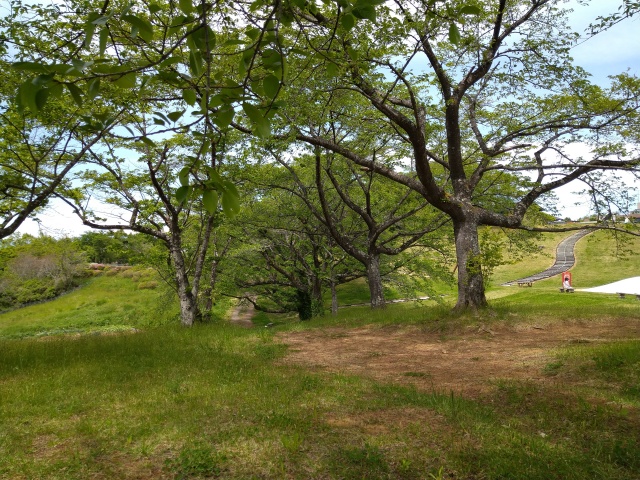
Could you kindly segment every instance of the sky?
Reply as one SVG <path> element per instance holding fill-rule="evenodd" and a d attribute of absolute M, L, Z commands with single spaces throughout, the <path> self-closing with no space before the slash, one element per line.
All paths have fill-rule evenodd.
<path fill-rule="evenodd" d="M 612 29 L 587 40 L 571 49 L 576 64 L 581 66 L 591 74 L 594 81 L 603 85 L 607 84 L 609 75 L 626 71 L 632 74 L 640 75 L 640 15 L 619 23 Z M 40 222 L 28 220 L 20 227 L 19 232 L 36 235 L 40 232 L 57 237 L 78 235 L 88 230 L 72 212 L 69 206 L 58 200 L 52 200 L 47 211 L 38 215 Z M 583 32 L 596 17 L 610 13 L 622 0 L 592 0 L 588 6 L 580 5 L 577 0 L 572 0 L 567 3 L 574 11 L 570 18 L 571 24 L 576 31 Z M 568 217 L 575 220 L 589 214 L 589 199 L 576 193 L 585 188 L 579 181 L 555 191 L 559 199 L 559 213 L 562 218 Z M 626 183 L 633 187 L 640 188 L 630 175 Z M 636 200 L 640 202 L 640 197 Z"/>

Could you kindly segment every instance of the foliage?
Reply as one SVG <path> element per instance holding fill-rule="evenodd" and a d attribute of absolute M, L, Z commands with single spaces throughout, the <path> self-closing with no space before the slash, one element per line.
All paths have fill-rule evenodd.
<path fill-rule="evenodd" d="M 120 231 L 107 232 L 95 231 L 90 231 L 84 233 L 76 239 L 78 245 L 85 253 L 90 262 L 105 264 L 123 264 L 132 265 L 145 263 L 151 255 L 151 251 L 153 247 L 151 240 L 142 235 L 136 234 L 130 234 Z"/>
<path fill-rule="evenodd" d="M 65 238 L 58 240 L 46 236 L 34 237 L 26 235 L 7 238 L 0 245 L 0 308 L 6 309 L 52 298 L 76 286 L 85 273 L 86 265 L 86 258 L 72 239 Z"/>

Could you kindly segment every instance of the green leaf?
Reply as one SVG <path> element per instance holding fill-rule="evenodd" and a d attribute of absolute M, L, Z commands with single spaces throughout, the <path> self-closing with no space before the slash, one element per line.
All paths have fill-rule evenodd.
<path fill-rule="evenodd" d="M 146 42 L 151 42 L 153 38 L 153 27 L 151 23 L 146 20 L 136 16 L 132 15 L 124 15 L 120 18 L 124 21 L 128 23 L 132 26 L 132 35 L 134 35 L 134 29 L 137 29 L 139 36 Z"/>
<path fill-rule="evenodd" d="M 175 197 L 179 203 L 179 204 L 183 204 L 186 200 L 188 196 L 189 191 L 189 187 L 183 185 L 177 189 L 175 193 Z"/>
<path fill-rule="evenodd" d="M 224 188 L 222 182 L 223 182 L 222 178 L 216 169 L 210 166 L 205 166 L 205 169 L 208 175 L 210 182 L 217 186 L 219 188 Z"/>
<path fill-rule="evenodd" d="M 151 147 L 155 147 L 156 146 L 154 142 L 149 138 L 145 136 L 141 136 L 143 137 L 140 137 L 140 141 L 141 141 L 145 144 Z"/>
<path fill-rule="evenodd" d="M 62 94 L 63 90 L 63 85 L 60 83 L 52 83 L 49 87 L 50 96 L 55 98 L 59 98 Z"/>
<path fill-rule="evenodd" d="M 182 93 L 183 98 L 188 105 L 193 106 L 194 106 L 197 101 L 197 97 L 196 92 L 192 89 L 184 89 Z"/>
<path fill-rule="evenodd" d="M 37 86 L 48 86 L 51 82 L 54 76 L 53 72 L 52 74 L 47 74 L 39 75 L 32 80 L 32 83 Z"/>
<path fill-rule="evenodd" d="M 121 88 L 130 89 L 135 87 L 137 77 L 136 72 L 130 72 L 115 80 L 114 84 Z"/>
<path fill-rule="evenodd" d="M 233 120 L 235 113 L 234 109 L 232 107 L 223 108 L 219 109 L 214 119 L 213 120 L 216 125 L 220 128 L 224 130 L 230 125 Z"/>
<path fill-rule="evenodd" d="M 336 77 L 338 74 L 338 67 L 335 63 L 329 62 L 326 67 L 326 71 L 329 76 L 332 77 Z"/>
<path fill-rule="evenodd" d="M 25 71 L 28 71 L 36 73 L 47 73 L 48 71 L 47 66 L 44 64 L 33 62 L 16 62 L 11 65 L 14 69 Z"/>
<path fill-rule="evenodd" d="M 268 138 L 271 134 L 270 121 L 266 118 L 265 118 L 258 108 L 253 105 L 248 103 L 243 103 L 243 109 L 249 118 L 255 129 L 255 133 L 258 137 L 263 138 Z"/>
<path fill-rule="evenodd" d="M 213 214 L 217 211 L 218 203 L 218 193 L 214 190 L 206 189 L 208 190 L 204 190 L 202 198 L 203 204 L 205 208 L 209 214 Z"/>
<path fill-rule="evenodd" d="M 89 83 L 87 91 L 87 98 L 91 100 L 93 99 L 99 94 L 100 90 L 100 78 L 96 78 L 92 80 Z"/>
<path fill-rule="evenodd" d="M 182 11 L 184 14 L 188 15 L 194 11 L 192 0 L 179 0 L 179 7 Z"/>
<path fill-rule="evenodd" d="M 98 26 L 102 26 L 106 25 L 110 18 L 110 16 L 98 16 L 98 17 L 91 21 L 91 23 Z M 94 14 L 92 15 L 96 15 L 98 14 Z"/>
<path fill-rule="evenodd" d="M 341 20 L 341 24 L 344 29 L 348 31 L 352 29 L 355 25 L 356 21 L 356 19 L 353 14 L 347 13 L 342 16 Z"/>
<path fill-rule="evenodd" d="M 460 10 L 460 14 L 479 15 L 480 15 L 481 11 L 477 6 L 467 5 L 468 6 L 463 6 Z"/>
<path fill-rule="evenodd" d="M 149 7 L 149 12 L 152 14 L 156 13 L 162 10 L 162 7 L 156 3 L 150 3 L 148 9 Z"/>
<path fill-rule="evenodd" d="M 89 49 L 94 33 L 95 33 L 96 25 L 90 21 L 85 24 L 84 30 L 85 34 L 85 39 L 83 45 L 84 48 Z"/>
<path fill-rule="evenodd" d="M 225 181 L 225 189 L 223 193 L 221 201 L 222 205 L 223 211 L 227 217 L 232 218 L 240 211 L 240 207 L 239 196 L 236 187 L 231 182 Z"/>
<path fill-rule="evenodd" d="M 187 167 L 183 167 L 179 173 L 179 180 L 182 186 L 187 186 L 189 185 L 189 181 L 190 167 L 186 166 Z"/>
<path fill-rule="evenodd" d="M 34 85 L 31 80 L 29 80 L 21 85 L 18 90 L 18 99 L 20 104 L 24 107 L 28 107 L 32 112 L 36 113 L 39 110 L 36 98 L 39 91 L 41 87 Z"/>
<path fill-rule="evenodd" d="M 159 111 L 154 111 L 153 114 L 158 116 L 159 117 L 166 123 L 170 123 L 169 119 L 165 115 L 165 114 Z"/>
<path fill-rule="evenodd" d="M 215 47 L 215 34 L 211 28 L 207 25 L 206 27 L 200 28 L 189 35 L 187 39 L 188 42 L 191 46 L 191 48 L 196 48 L 202 52 L 206 52 L 209 51 Z"/>
<path fill-rule="evenodd" d="M 458 28 L 456 24 L 455 23 L 451 23 L 449 29 L 449 41 L 453 44 L 458 45 L 460 41 L 460 33 Z"/>
<path fill-rule="evenodd" d="M 265 92 L 268 97 L 272 99 L 276 97 L 279 91 L 280 87 L 280 82 L 278 78 L 274 75 L 269 75 L 263 79 L 263 87 Z"/>
<path fill-rule="evenodd" d="M 172 65 L 180 63 L 183 61 L 183 58 L 178 56 L 173 56 L 166 59 L 162 62 L 161 61 L 160 66 L 161 68 L 165 68 Z"/>
<path fill-rule="evenodd" d="M 374 3 L 369 0 L 358 0 L 355 4 L 351 12 L 356 18 L 369 20 L 375 23 L 376 21 L 376 13 Z"/>
<path fill-rule="evenodd" d="M 41 110 L 45 105 L 50 93 L 50 92 L 49 88 L 42 88 L 36 93 L 35 100 L 37 110 Z"/>
<path fill-rule="evenodd" d="M 99 40 L 99 53 L 101 57 L 104 53 L 106 49 L 107 44 L 109 37 L 109 32 L 108 27 L 104 27 L 101 31 L 100 33 Z"/>
<path fill-rule="evenodd" d="M 252 40 L 255 41 L 259 36 L 261 32 L 261 30 L 257 28 L 252 28 L 248 30 L 244 33 Z"/>
<path fill-rule="evenodd" d="M 202 73 L 203 59 L 200 53 L 196 50 L 191 50 L 189 56 L 189 65 L 191 73 L 195 77 L 199 77 Z"/>
<path fill-rule="evenodd" d="M 82 106 L 83 102 L 82 94 L 82 90 L 74 84 L 68 83 L 66 84 L 65 84 L 75 103 L 80 107 Z"/>
<path fill-rule="evenodd" d="M 184 110 L 180 111 L 175 111 L 167 114 L 167 116 L 171 121 L 175 123 L 176 122 L 181 118 L 184 113 Z"/>

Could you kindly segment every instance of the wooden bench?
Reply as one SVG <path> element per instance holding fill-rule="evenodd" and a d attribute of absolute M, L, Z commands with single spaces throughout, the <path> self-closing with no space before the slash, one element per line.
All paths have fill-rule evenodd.
<path fill-rule="evenodd" d="M 574 291 L 575 291 L 573 287 L 566 288 L 566 290 L 564 287 L 560 287 L 559 290 L 562 293 L 566 291 L 568 293 L 574 293 Z"/>
<path fill-rule="evenodd" d="M 528 281 L 526 282 L 518 282 L 518 286 L 521 287 L 532 287 L 533 283 L 532 281 Z"/>

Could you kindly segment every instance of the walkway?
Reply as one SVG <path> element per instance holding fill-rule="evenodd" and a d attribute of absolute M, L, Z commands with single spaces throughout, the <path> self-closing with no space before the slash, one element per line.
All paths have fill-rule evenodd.
<path fill-rule="evenodd" d="M 560 242 L 556 250 L 556 260 L 553 266 L 537 274 L 501 284 L 504 286 L 509 286 L 516 285 L 520 283 L 528 283 L 552 277 L 570 269 L 575 264 L 574 247 L 578 240 L 588 234 L 591 230 L 581 230 Z"/>

